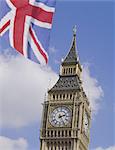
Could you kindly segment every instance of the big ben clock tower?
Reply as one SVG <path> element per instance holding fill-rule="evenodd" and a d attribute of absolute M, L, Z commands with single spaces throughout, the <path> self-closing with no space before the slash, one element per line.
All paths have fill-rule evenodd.
<path fill-rule="evenodd" d="M 76 51 L 76 29 L 74 26 L 72 44 L 68 53 L 64 60 L 62 61 L 60 69 L 60 73 L 59 78 L 57 82 L 48 92 L 48 94 L 47 101 L 44 102 L 43 109 L 43 117 L 40 136 L 40 150 L 88 150 L 89 138 L 89 132 L 91 116 L 91 112 L 89 106 L 89 102 L 87 97 L 83 89 L 82 85 L 81 76 L 82 68 L 79 61 Z"/>

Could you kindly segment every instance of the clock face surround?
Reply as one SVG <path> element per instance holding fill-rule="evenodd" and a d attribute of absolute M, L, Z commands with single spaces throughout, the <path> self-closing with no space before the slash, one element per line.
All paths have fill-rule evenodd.
<path fill-rule="evenodd" d="M 60 107 L 56 107 L 51 113 L 49 117 L 49 122 L 50 122 L 52 126 L 57 127 L 62 127 L 67 126 L 70 122 L 71 124 L 71 116 L 72 116 L 71 112 L 69 108 L 65 106 L 58 106 Z"/>

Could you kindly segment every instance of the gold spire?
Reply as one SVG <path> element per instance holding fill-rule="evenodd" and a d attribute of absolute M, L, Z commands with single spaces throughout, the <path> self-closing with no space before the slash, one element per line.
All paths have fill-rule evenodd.
<path fill-rule="evenodd" d="M 73 28 L 73 35 L 76 36 L 77 28 L 76 24 Z"/>

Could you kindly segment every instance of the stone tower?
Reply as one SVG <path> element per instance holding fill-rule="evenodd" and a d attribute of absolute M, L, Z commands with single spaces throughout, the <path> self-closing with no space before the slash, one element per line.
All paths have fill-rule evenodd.
<path fill-rule="evenodd" d="M 40 140 L 40 150 L 88 150 L 89 138 L 89 130 L 90 124 L 91 112 L 89 108 L 89 102 L 85 93 L 82 86 L 81 77 L 82 68 L 79 61 L 78 56 L 76 52 L 76 28 L 74 28 L 73 33 L 73 37 L 72 44 L 68 53 L 64 60 L 62 61 L 60 69 L 60 73 L 59 78 L 57 82 L 48 92 L 48 94 L 47 101 L 44 102 L 43 107 L 43 117 L 41 129 Z"/>

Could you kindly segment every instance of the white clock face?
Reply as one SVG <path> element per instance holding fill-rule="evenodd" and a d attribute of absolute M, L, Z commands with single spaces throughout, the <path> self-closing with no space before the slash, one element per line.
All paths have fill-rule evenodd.
<path fill-rule="evenodd" d="M 67 125 L 71 122 L 71 113 L 70 109 L 64 106 L 60 106 L 62 107 L 58 107 L 52 111 L 49 118 L 49 122 L 55 127 L 63 127 Z"/>
<path fill-rule="evenodd" d="M 88 134 L 89 128 L 89 122 L 87 113 L 85 111 L 84 120 L 84 124 L 85 134 Z"/>

